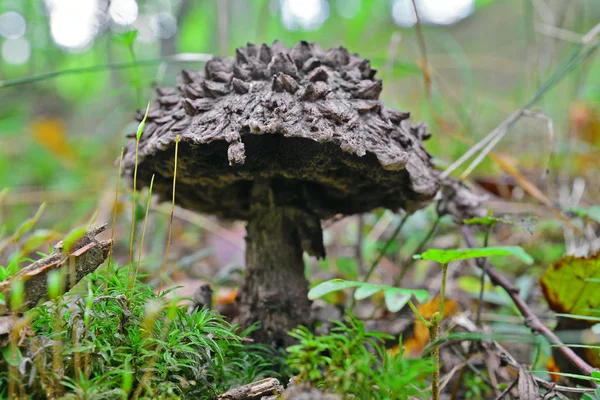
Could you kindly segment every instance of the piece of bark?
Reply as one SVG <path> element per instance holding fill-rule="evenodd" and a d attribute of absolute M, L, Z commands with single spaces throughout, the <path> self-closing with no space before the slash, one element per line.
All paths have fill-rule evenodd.
<path fill-rule="evenodd" d="M 218 400 L 260 400 L 263 398 L 267 398 L 271 396 L 279 396 L 283 391 L 283 387 L 277 379 L 273 378 L 268 378 L 235 388 L 231 389 L 225 393 L 221 394 L 218 398 Z"/>
<path fill-rule="evenodd" d="M 12 310 L 10 306 L 10 295 L 13 282 L 20 280 L 24 280 L 24 299 L 18 311 L 23 312 L 36 306 L 40 300 L 47 298 L 47 288 L 48 274 L 52 271 L 57 271 L 63 268 L 69 268 L 69 259 L 73 257 L 75 273 L 74 281 L 70 282 L 72 273 L 66 272 L 64 290 L 67 291 L 83 278 L 97 269 L 107 258 L 113 240 L 98 241 L 94 237 L 104 231 L 108 225 L 104 225 L 91 229 L 76 243 L 68 254 L 64 252 L 64 245 L 62 241 L 55 245 L 55 251 L 48 256 L 37 261 L 22 269 L 10 279 L 0 282 L 0 293 L 3 293 L 6 300 L 6 305 L 0 306 L 0 315 Z"/>

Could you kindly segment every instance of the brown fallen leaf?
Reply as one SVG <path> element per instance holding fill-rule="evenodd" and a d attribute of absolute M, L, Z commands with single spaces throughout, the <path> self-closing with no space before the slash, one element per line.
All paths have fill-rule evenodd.
<path fill-rule="evenodd" d="M 528 372 L 521 366 L 519 369 L 518 386 L 519 400 L 535 400 L 539 399 L 539 390 L 537 385 L 534 380 L 532 375 Z"/>
<path fill-rule="evenodd" d="M 74 153 L 69 143 L 66 133 L 66 127 L 64 121 L 58 118 L 48 118 L 35 121 L 30 125 L 33 132 L 33 137 L 35 141 L 63 162 L 68 163 L 72 162 L 74 158 Z"/>

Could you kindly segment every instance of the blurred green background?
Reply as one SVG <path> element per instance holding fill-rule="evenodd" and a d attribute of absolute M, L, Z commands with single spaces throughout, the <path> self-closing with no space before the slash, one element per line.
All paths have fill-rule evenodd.
<path fill-rule="evenodd" d="M 235 48 L 248 42 L 270 43 L 277 38 L 289 46 L 300 40 L 315 41 L 325 48 L 341 45 L 370 59 L 384 83 L 383 100 L 391 106 L 410 111 L 416 119 L 426 121 L 434 135 L 427 145 L 442 169 L 517 109 L 527 103 L 577 47 L 581 37 L 600 21 L 600 1 L 588 0 L 415 0 L 422 26 L 417 30 L 412 0 L 0 0 L 0 188 L 11 188 L 0 208 L 0 218 L 5 231 L 11 231 L 45 200 L 48 204 L 43 225 L 62 231 L 87 220 L 94 210 L 100 210 L 99 220 L 108 222 L 117 179 L 115 162 L 128 134 L 135 131 L 132 114 L 152 99 L 154 85 L 172 85 L 180 68 L 203 68 L 201 60 L 212 54 L 232 55 Z M 599 140 L 600 66 L 597 58 L 589 57 L 578 63 L 561 82 L 535 105 L 553 121 L 554 133 L 551 141 L 545 120 L 525 119 L 519 122 L 495 149 L 509 164 L 533 179 L 541 177 L 551 154 L 550 172 L 539 186 L 552 198 L 552 184 L 563 178 L 596 173 Z M 507 170 L 486 159 L 471 175 L 483 179 L 502 179 Z"/>

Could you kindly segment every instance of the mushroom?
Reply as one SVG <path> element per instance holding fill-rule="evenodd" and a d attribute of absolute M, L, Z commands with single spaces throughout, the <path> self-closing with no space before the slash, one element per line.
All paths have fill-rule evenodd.
<path fill-rule="evenodd" d="M 138 151 L 138 186 L 148 185 L 154 174 L 154 192 L 170 202 L 172 187 L 176 135 L 180 137 L 177 165 L 176 202 L 182 207 L 222 218 L 247 220 L 245 278 L 238 297 L 239 321 L 243 327 L 259 321 L 262 327 L 254 333 L 255 340 L 281 346 L 291 343 L 287 332 L 298 325 L 311 322 L 303 253 L 325 258 L 321 221 L 337 214 L 347 215 L 369 211 L 379 207 L 412 212 L 428 204 L 437 193 L 439 182 L 421 142 L 427 135 L 422 125 L 411 126 L 409 113 L 386 108 L 378 98 L 383 86 L 369 62 L 341 47 L 322 50 L 318 45 L 301 42 L 289 49 L 277 41 L 271 46 L 249 44 L 236 50 L 235 58 L 215 57 L 206 63 L 204 72 L 182 70 L 178 88 L 158 88 L 156 103 L 150 108 Z M 131 140 L 124 155 L 124 173 L 131 176 L 135 165 L 135 143 Z M 140 110 L 137 120 L 144 118 Z"/>

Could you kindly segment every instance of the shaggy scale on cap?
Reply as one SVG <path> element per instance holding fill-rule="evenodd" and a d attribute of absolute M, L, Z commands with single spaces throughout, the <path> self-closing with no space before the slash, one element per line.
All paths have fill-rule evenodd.
<path fill-rule="evenodd" d="M 275 194 L 277 203 L 307 207 L 323 219 L 338 213 L 349 214 L 369 211 L 377 207 L 413 211 L 428 204 L 438 190 L 438 181 L 431 168 L 430 157 L 420 143 L 429 136 L 422 125 L 411 126 L 409 113 L 386 108 L 378 99 L 383 86 L 368 61 L 340 47 L 323 51 L 318 45 L 301 42 L 291 49 L 276 41 L 272 46 L 250 44 L 236 50 L 235 58 L 217 57 L 206 63 L 204 72 L 182 70 L 179 88 L 157 88 L 158 98 L 149 112 L 145 129 L 140 141 L 138 181 L 140 186 L 148 185 L 152 174 L 156 174 L 154 191 L 169 201 L 172 181 L 175 136 L 180 135 L 176 201 L 185 208 L 229 218 L 247 219 L 250 208 L 249 198 L 253 182 L 258 176 L 278 182 Z M 124 161 L 125 172 L 131 175 L 135 161 L 135 140 L 127 146 Z M 141 120 L 144 113 L 138 112 L 137 119 Z"/>

